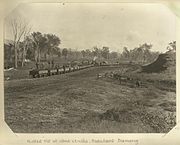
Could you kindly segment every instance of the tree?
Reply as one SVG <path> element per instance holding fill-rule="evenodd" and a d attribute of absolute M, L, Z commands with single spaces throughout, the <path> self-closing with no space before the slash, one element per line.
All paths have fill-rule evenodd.
<path fill-rule="evenodd" d="M 29 45 L 28 44 L 28 48 L 26 54 L 26 59 L 28 59 L 34 61 L 35 61 L 35 55 L 34 51 L 33 44 Z"/>
<path fill-rule="evenodd" d="M 82 57 L 82 53 L 80 51 L 76 50 L 74 51 L 73 52 L 73 58 L 78 59 Z"/>
<path fill-rule="evenodd" d="M 24 41 L 21 43 L 23 44 L 22 48 L 21 52 L 22 50 L 22 54 L 21 67 L 25 66 L 24 65 L 24 64 L 26 57 L 27 51 L 29 47 L 32 47 L 32 42 L 30 38 L 31 37 L 26 36 L 29 34 L 30 30 L 29 28 L 29 32 L 28 30 L 25 34 L 24 32 Z"/>
<path fill-rule="evenodd" d="M 118 58 L 118 52 L 114 52 L 114 51 L 110 53 L 110 59 L 114 59 Z"/>
<path fill-rule="evenodd" d="M 103 57 L 106 59 L 110 58 L 109 57 L 109 47 L 103 47 L 101 51 L 102 58 Z"/>
<path fill-rule="evenodd" d="M 14 61 L 13 62 L 14 55 L 14 53 L 13 44 L 8 42 L 5 42 L 4 45 L 4 67 L 7 68 L 15 66 L 14 65 L 14 62 L 13 64 Z"/>
<path fill-rule="evenodd" d="M 176 41 L 172 41 L 174 42 L 170 42 L 167 48 L 167 50 L 172 51 L 176 51 Z"/>
<path fill-rule="evenodd" d="M 86 58 L 86 51 L 84 50 L 82 50 L 81 53 L 84 59 L 85 56 Z"/>
<path fill-rule="evenodd" d="M 128 59 L 130 58 L 130 53 L 127 47 L 124 47 L 123 49 L 122 56 L 123 58 Z"/>
<path fill-rule="evenodd" d="M 86 49 L 85 52 L 86 56 L 89 57 L 93 57 L 93 56 L 92 52 L 88 49 Z"/>
<path fill-rule="evenodd" d="M 51 55 L 51 60 L 53 56 L 52 55 L 55 53 L 57 53 L 59 48 L 58 47 L 61 42 L 59 38 L 60 37 L 55 36 L 57 35 L 49 34 L 45 34 L 46 42 L 46 49 L 45 53 L 49 53 L 48 54 L 50 57 Z"/>
<path fill-rule="evenodd" d="M 150 51 L 152 47 L 152 44 L 149 44 L 145 43 L 141 45 L 139 45 L 139 47 L 135 50 L 137 51 L 136 55 L 137 53 L 136 57 L 138 58 L 139 62 L 144 63 L 146 63 L 151 56 L 151 52 Z"/>
<path fill-rule="evenodd" d="M 150 44 L 144 43 L 143 46 L 144 50 L 143 59 L 143 63 L 148 62 L 151 58 L 151 52 L 152 44 Z"/>
<path fill-rule="evenodd" d="M 61 49 L 58 47 L 56 47 L 56 52 L 59 58 L 60 56 L 61 58 L 62 52 L 61 54 Z"/>
<path fill-rule="evenodd" d="M 67 47 L 66 49 L 65 47 L 62 51 L 62 55 L 66 58 L 64 59 L 67 59 L 68 51 Z"/>
<path fill-rule="evenodd" d="M 29 31 L 29 27 L 28 23 L 21 19 L 14 19 L 10 21 L 11 27 L 12 29 L 13 39 L 14 55 L 14 67 L 17 68 L 18 64 L 18 55 L 17 51 L 18 52 L 20 40 L 22 39 L 23 35 L 26 36 L 26 35 Z"/>
<path fill-rule="evenodd" d="M 101 49 L 100 49 L 96 46 L 93 47 L 93 52 L 92 50 L 93 54 L 94 57 L 99 57 L 100 59 L 101 55 Z"/>
<path fill-rule="evenodd" d="M 46 42 L 46 38 L 39 32 L 33 32 L 31 35 L 32 40 L 34 49 L 34 51 L 35 55 L 34 53 L 35 60 L 36 62 L 40 62 L 41 58 L 41 51 L 45 48 L 47 43 Z"/>
<path fill-rule="evenodd" d="M 127 47 L 124 47 L 124 49 L 121 55 L 123 59 L 127 59 L 131 61 L 132 63 L 132 61 L 136 61 L 136 62 L 144 64 L 145 63 L 149 63 L 153 61 L 154 61 L 155 57 L 156 59 L 157 57 L 159 53 L 160 52 L 152 52 L 151 49 L 153 45 L 151 44 L 144 43 L 140 45 L 139 46 L 134 48 L 135 49 L 129 50 L 128 51 Z"/>

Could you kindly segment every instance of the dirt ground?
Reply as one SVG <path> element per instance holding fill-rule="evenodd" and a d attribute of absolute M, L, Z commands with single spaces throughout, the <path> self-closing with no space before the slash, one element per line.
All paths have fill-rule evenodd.
<path fill-rule="evenodd" d="M 23 133 L 132 133 L 136 132 L 141 133 L 149 133 L 168 132 L 175 125 L 176 113 L 176 94 L 174 91 L 162 90 L 156 87 L 152 84 L 144 85 L 141 87 L 136 87 L 132 81 L 132 85 L 121 84 L 116 80 L 109 78 L 101 78 L 97 79 L 97 74 L 109 71 L 119 70 L 119 67 L 94 67 L 88 69 L 66 74 L 43 78 L 15 80 L 5 81 L 5 96 L 4 94 L 5 102 L 5 120 L 9 126 L 14 132 Z"/>

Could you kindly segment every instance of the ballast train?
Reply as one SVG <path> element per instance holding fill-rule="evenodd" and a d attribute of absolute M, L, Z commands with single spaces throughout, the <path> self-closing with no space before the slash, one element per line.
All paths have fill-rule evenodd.
<path fill-rule="evenodd" d="M 44 69 L 34 69 L 29 71 L 29 75 L 33 77 L 34 78 L 47 77 L 45 76 L 57 75 L 71 72 L 80 70 L 92 67 L 94 66 L 94 64 L 90 64 L 88 65 L 84 65 L 68 66 L 63 66 L 58 68 Z"/>

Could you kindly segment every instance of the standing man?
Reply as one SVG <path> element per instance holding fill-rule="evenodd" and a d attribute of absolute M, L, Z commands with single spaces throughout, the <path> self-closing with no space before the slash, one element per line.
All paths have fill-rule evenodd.
<path fill-rule="evenodd" d="M 65 74 L 65 65 L 63 65 L 63 70 Z"/>
<path fill-rule="evenodd" d="M 52 60 L 51 64 L 52 62 L 52 68 L 54 68 L 54 60 Z"/>
<path fill-rule="evenodd" d="M 40 63 L 36 62 L 36 69 L 39 69 L 39 64 Z"/>

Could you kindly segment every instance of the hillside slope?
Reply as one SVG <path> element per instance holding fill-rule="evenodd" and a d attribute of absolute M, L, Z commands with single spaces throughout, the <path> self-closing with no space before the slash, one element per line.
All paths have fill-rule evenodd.
<path fill-rule="evenodd" d="M 142 72 L 151 73 L 155 73 L 166 72 L 175 74 L 176 70 L 176 52 L 170 51 L 167 52 L 159 55 L 159 57 L 154 62 L 148 65 L 142 67 Z"/>

